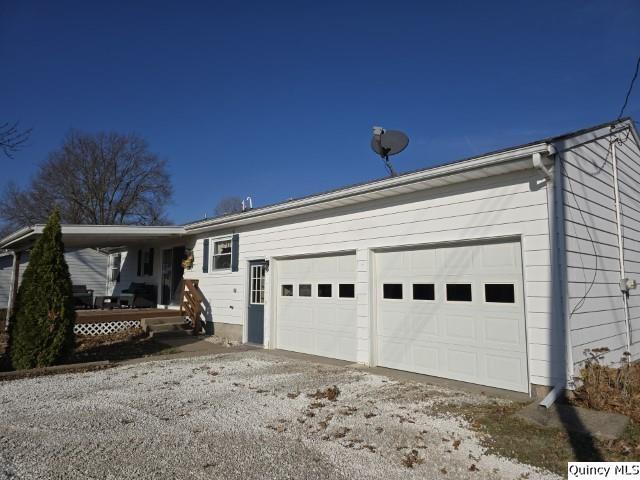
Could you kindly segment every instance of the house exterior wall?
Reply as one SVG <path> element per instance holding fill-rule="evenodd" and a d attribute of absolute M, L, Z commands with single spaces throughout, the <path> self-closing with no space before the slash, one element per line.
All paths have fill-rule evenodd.
<path fill-rule="evenodd" d="M 241 227 L 235 230 L 218 230 L 199 235 L 195 242 L 193 269 L 185 272 L 184 277 L 200 279 L 200 288 L 208 300 L 213 321 L 244 326 L 247 308 L 247 261 L 254 259 L 270 259 L 272 267 L 268 272 L 265 312 L 265 344 L 270 345 L 272 306 L 275 299 L 272 284 L 279 257 L 351 251 L 356 253 L 357 263 L 356 293 L 357 299 L 358 361 L 364 363 L 376 362 L 371 347 L 373 308 L 371 302 L 372 250 L 379 248 L 508 237 L 521 239 L 522 244 L 530 381 L 537 384 L 550 385 L 550 359 L 548 353 L 552 340 L 550 332 L 551 274 L 547 185 L 538 171 L 532 169 L 403 195 L 286 219 Z M 239 233 L 239 272 L 217 271 L 202 272 L 204 238 L 214 239 Z"/>
<path fill-rule="evenodd" d="M 566 316 L 570 332 L 574 373 L 578 373 L 590 350 L 603 347 L 610 349 L 606 362 L 618 362 L 626 349 L 626 328 L 624 302 L 619 286 L 620 268 L 615 202 L 610 129 L 606 128 L 587 133 L 556 144 L 560 153 L 566 253 L 567 301 Z M 640 151 L 633 135 L 622 132 L 616 136 L 624 142 L 616 145 L 626 276 L 640 280 Z M 640 358 L 640 344 L 633 342 L 640 332 L 640 291 L 631 289 L 629 299 L 629 310 L 632 333 L 631 355 L 633 360 Z"/>
<path fill-rule="evenodd" d="M 108 255 L 93 249 L 73 249 L 65 252 L 65 259 L 69 267 L 72 283 L 85 285 L 90 289 L 94 289 L 94 295 L 103 295 L 106 289 L 106 279 Z M 5 308 L 8 304 L 11 279 L 12 264 L 13 260 L 11 255 L 4 257 L 0 257 L 0 308 Z M 19 280 L 21 283 L 25 269 L 28 265 L 28 254 L 24 251 L 21 256 L 19 275 Z"/>
<path fill-rule="evenodd" d="M 0 255 L 0 309 L 3 309 L 7 307 L 9 299 L 11 276 L 13 259 L 13 255 Z"/>
<path fill-rule="evenodd" d="M 157 298 L 158 304 L 161 300 L 162 264 L 162 254 L 164 249 L 169 249 L 174 247 L 183 246 L 186 248 L 193 248 L 194 239 L 187 238 L 179 241 L 163 242 L 155 241 L 143 246 L 139 245 L 130 245 L 124 250 L 120 252 L 121 258 L 119 281 L 110 284 L 109 288 L 111 295 L 117 295 L 130 286 L 132 282 L 151 284 L 157 286 Z M 153 275 L 138 275 L 138 251 L 145 248 L 154 248 L 153 265 Z"/>

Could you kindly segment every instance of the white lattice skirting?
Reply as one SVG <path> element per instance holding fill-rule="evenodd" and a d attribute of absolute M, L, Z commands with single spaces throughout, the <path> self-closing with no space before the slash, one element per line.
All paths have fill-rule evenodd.
<path fill-rule="evenodd" d="M 79 324 L 74 325 L 74 333 L 80 335 L 105 335 L 127 330 L 133 328 L 140 328 L 140 320 L 129 320 L 127 321 L 122 321 L 103 323 Z"/>

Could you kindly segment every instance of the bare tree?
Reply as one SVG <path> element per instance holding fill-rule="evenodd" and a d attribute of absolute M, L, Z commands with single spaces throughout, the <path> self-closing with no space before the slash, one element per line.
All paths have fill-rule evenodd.
<path fill-rule="evenodd" d="M 22 189 L 10 182 L 0 200 L 0 218 L 12 228 L 43 222 L 55 207 L 59 210 L 63 222 L 78 224 L 134 224 L 149 225 L 166 224 L 165 209 L 171 198 L 172 190 L 165 161 L 149 151 L 147 141 L 133 134 L 99 133 L 94 135 L 73 131 L 66 136 L 61 148 L 51 153 L 27 188 Z"/>
<path fill-rule="evenodd" d="M 18 122 L 12 123 L 7 122 L 0 124 L 0 148 L 4 154 L 9 158 L 13 158 L 13 154 L 17 152 L 26 142 L 28 140 L 32 130 L 30 129 L 24 130 L 20 130 Z"/>
<path fill-rule="evenodd" d="M 215 208 L 215 215 L 220 216 L 234 213 L 238 213 L 243 211 L 242 204 L 242 200 L 238 197 L 225 197 L 220 200 L 217 204 Z"/>

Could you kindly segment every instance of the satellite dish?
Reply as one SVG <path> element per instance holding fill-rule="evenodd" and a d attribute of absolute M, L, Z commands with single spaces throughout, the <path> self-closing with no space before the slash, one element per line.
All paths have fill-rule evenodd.
<path fill-rule="evenodd" d="M 381 127 L 373 127 L 373 136 L 371 142 L 372 149 L 382 158 L 385 163 L 385 165 L 391 176 L 396 176 L 397 174 L 389 160 L 389 156 L 397 154 L 403 151 L 407 146 L 409 142 L 409 139 L 407 135 L 400 131 L 392 130 L 386 130 Z"/>

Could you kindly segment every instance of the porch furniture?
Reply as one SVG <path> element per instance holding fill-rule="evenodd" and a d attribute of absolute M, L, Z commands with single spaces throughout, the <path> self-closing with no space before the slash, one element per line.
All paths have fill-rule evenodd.
<path fill-rule="evenodd" d="M 157 286 L 150 284 L 132 282 L 128 288 L 122 291 L 123 294 L 133 294 L 133 301 L 130 303 L 130 307 L 135 308 L 155 308 L 157 305 Z"/>
<path fill-rule="evenodd" d="M 72 285 L 72 293 L 74 301 L 74 306 L 77 310 L 77 308 L 93 308 L 93 290 L 87 289 L 86 285 Z"/>
<path fill-rule="evenodd" d="M 121 293 L 119 296 L 119 307 L 122 308 L 133 308 L 133 304 L 135 296 L 135 294 L 129 293 Z"/>
<path fill-rule="evenodd" d="M 114 306 L 119 306 L 119 296 L 95 296 L 95 302 L 94 307 L 101 309 L 106 309 L 105 308 L 110 310 L 114 308 Z"/>

